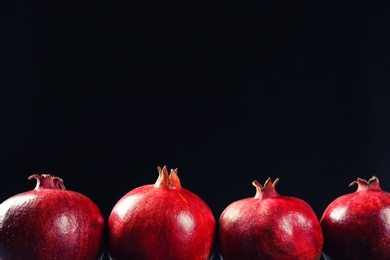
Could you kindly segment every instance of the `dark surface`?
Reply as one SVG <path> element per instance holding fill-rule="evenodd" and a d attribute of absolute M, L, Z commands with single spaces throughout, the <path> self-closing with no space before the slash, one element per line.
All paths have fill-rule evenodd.
<path fill-rule="evenodd" d="M 0 93 L 0 151 L 1 201 L 17 193 L 34 188 L 35 184 L 26 180 L 32 173 L 51 173 L 63 178 L 68 189 L 79 191 L 94 200 L 107 218 L 116 201 L 131 189 L 144 184 L 154 183 L 158 175 L 156 167 L 165 165 L 169 168 L 178 168 L 182 185 L 205 200 L 218 218 L 223 209 L 233 201 L 255 195 L 255 190 L 251 183 L 255 178 L 262 184 L 269 177 L 279 177 L 278 190 L 280 194 L 298 197 L 307 201 L 319 217 L 327 205 L 336 197 L 357 189 L 347 185 L 358 177 L 367 179 L 374 175 L 378 177 L 384 190 L 390 190 L 389 161 L 390 157 L 389 60 L 389 20 L 385 6 L 379 4 L 363 5 L 325 1 L 314 3 L 280 1 L 276 3 L 252 2 L 237 4 L 210 2 L 193 4 L 110 1 L 61 2 L 16 0 L 6 6 L 1 6 Z"/>

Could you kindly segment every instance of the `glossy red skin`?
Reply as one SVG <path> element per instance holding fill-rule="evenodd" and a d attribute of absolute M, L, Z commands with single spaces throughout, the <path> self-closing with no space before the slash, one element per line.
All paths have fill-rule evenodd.
<path fill-rule="evenodd" d="M 384 259 L 390 259 L 390 194 L 381 190 L 375 189 L 363 189 L 349 194 L 343 195 L 337 198 L 332 202 L 326 208 L 320 221 L 322 227 L 325 240 L 323 251 L 325 259 L 349 259 L 362 260 L 373 259 L 377 260 Z"/>
<path fill-rule="evenodd" d="M 83 195 L 69 190 L 51 189 L 38 189 L 19 194 L 12 197 L 3 202 L 0 206 L 0 259 L 24 260 L 28 259 L 91 260 L 101 259 L 102 255 L 102 245 L 104 230 L 104 219 L 98 207 L 89 199 Z"/>
<path fill-rule="evenodd" d="M 246 259 L 250 260 L 257 259 L 271 259 L 280 260 L 303 259 L 307 260 L 314 259 L 320 259 L 323 242 L 323 237 L 318 219 L 311 207 L 304 201 L 298 198 L 276 195 L 276 197 L 258 198 L 248 198 L 236 201 L 229 205 L 222 213 L 219 220 L 219 247 L 221 258 L 225 260 L 229 260 Z"/>
<path fill-rule="evenodd" d="M 117 202 L 110 215 L 108 223 L 109 237 L 109 251 L 111 259 L 119 260 L 124 259 L 182 260 L 187 259 L 195 259 L 199 260 L 212 258 L 214 253 L 216 230 L 216 221 L 211 211 L 205 202 L 193 193 L 180 187 L 173 188 L 163 187 L 156 187 L 153 185 L 145 185 L 132 190 Z"/>

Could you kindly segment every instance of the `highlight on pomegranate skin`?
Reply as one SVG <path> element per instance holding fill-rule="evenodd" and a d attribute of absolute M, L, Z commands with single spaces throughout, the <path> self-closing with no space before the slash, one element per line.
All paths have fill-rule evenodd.
<path fill-rule="evenodd" d="M 324 242 L 323 255 L 325 259 L 351 259 L 360 260 L 372 259 L 379 260 L 390 259 L 390 193 L 383 191 L 379 183 L 379 179 L 374 176 L 368 181 L 360 178 L 350 184 L 350 186 L 357 185 L 357 189 L 355 192 L 339 196 L 327 206 L 321 218 L 320 223 L 322 227 L 324 238 Z"/>
<path fill-rule="evenodd" d="M 141 186 L 130 191 L 121 198 L 112 209 L 108 222 L 108 231 L 109 253 L 111 259 L 120 260 L 129 259 L 178 260 L 191 259 L 204 260 L 212 259 L 215 249 L 216 227 L 216 221 L 210 208 L 199 196 L 188 190 L 182 188 L 176 169 L 169 172 L 165 165 L 163 168 L 158 167 L 159 176 L 155 183 Z"/>
<path fill-rule="evenodd" d="M 235 201 L 226 207 L 220 216 L 218 226 L 219 249 L 221 258 L 225 260 L 249 260 L 258 259 L 281 260 L 302 259 L 309 260 L 320 259 L 323 242 L 323 237 L 318 219 L 315 213 L 309 205 L 303 200 L 298 198 L 279 195 L 275 188 L 278 178 L 273 183 L 269 177 L 263 186 L 255 180 L 252 184 L 256 187 L 256 195 L 252 198 L 247 198 Z"/>
<path fill-rule="evenodd" d="M 97 260 L 103 257 L 103 250 L 104 220 L 101 211 L 93 201 L 78 192 L 67 190 L 62 179 L 48 174 L 34 174 L 28 178 L 37 181 L 35 189 L 12 196 L 0 204 L 0 259 L 20 260 L 33 259 L 89 260 Z"/>

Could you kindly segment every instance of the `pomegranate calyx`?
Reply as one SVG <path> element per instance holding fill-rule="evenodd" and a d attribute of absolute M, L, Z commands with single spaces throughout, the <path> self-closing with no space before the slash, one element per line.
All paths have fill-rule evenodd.
<path fill-rule="evenodd" d="M 178 171 L 178 169 L 171 169 L 170 173 L 168 175 L 168 170 L 166 166 L 165 165 L 162 169 L 159 165 L 157 168 L 159 173 L 159 176 L 157 180 L 154 185 L 156 187 L 163 187 L 173 189 L 180 187 L 181 187 L 181 183 L 177 173 Z"/>
<path fill-rule="evenodd" d="M 373 190 L 381 190 L 380 183 L 379 185 L 379 180 L 376 176 L 372 176 L 368 181 L 364 179 L 360 178 L 356 178 L 358 179 L 349 184 L 349 186 L 352 186 L 356 184 L 358 185 L 357 191 L 368 190 L 368 189 Z"/>
<path fill-rule="evenodd" d="M 45 174 L 37 175 L 39 174 L 34 174 L 30 176 L 29 175 L 28 180 L 36 179 L 37 183 L 35 189 L 61 189 L 65 190 L 64 181 L 60 178 L 49 174 Z"/>
<path fill-rule="evenodd" d="M 274 197 L 280 196 L 277 192 L 275 188 L 276 185 L 279 180 L 277 177 L 274 182 L 269 178 L 268 178 L 263 186 L 256 180 L 255 179 L 252 183 L 252 185 L 256 187 L 256 193 L 254 198 L 259 199 L 269 198 Z"/>
<path fill-rule="evenodd" d="M 181 187 L 181 183 L 177 173 L 178 173 L 178 168 L 174 169 L 171 169 L 171 171 L 169 177 L 169 183 L 170 187 Z"/>

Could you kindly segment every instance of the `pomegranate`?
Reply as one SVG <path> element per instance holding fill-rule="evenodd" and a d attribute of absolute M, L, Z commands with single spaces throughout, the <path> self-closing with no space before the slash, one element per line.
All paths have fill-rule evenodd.
<path fill-rule="evenodd" d="M 84 195 L 70 190 L 66 190 L 62 179 L 48 174 L 33 174 L 28 180 L 37 179 L 36 189 L 15 195 L 4 201 L 0 206 L 0 259 L 24 260 L 29 259 L 58 259 L 65 260 L 69 259 L 94 260 L 101 258 L 103 254 L 102 246 L 104 231 L 104 219 L 97 205 Z"/>
<path fill-rule="evenodd" d="M 182 187 L 176 169 L 169 173 L 165 165 L 162 169 L 158 167 L 159 176 L 155 183 L 138 187 L 125 194 L 115 205 L 109 217 L 108 226 L 109 253 L 111 259 L 164 259 L 177 260 L 190 259 L 211 259 L 214 253 L 216 230 L 216 221 L 212 212 L 206 203 L 198 196 Z"/>
<path fill-rule="evenodd" d="M 252 198 L 247 198 L 236 201 L 227 206 L 221 215 L 218 223 L 219 227 L 218 235 L 219 239 L 219 249 L 221 258 L 226 260 L 231 259 L 235 260 L 240 259 L 271 259 L 280 260 L 303 259 L 307 260 L 316 259 L 320 259 L 323 242 L 323 237 L 318 219 L 315 213 L 309 205 L 304 201 L 298 198 L 279 195 L 275 188 L 278 178 L 273 183 L 269 177 L 263 186 L 255 180 L 251 183 L 256 187 L 256 195 Z"/>
<path fill-rule="evenodd" d="M 357 191 L 340 196 L 330 203 L 325 210 L 320 220 L 324 237 L 324 243 L 323 254 L 326 259 L 374 259 L 378 260 L 383 259 L 390 259 L 390 193 L 383 191 L 380 186 L 378 178 L 374 176 L 368 181 L 359 178 L 351 183 L 350 186 L 357 184 Z"/>

